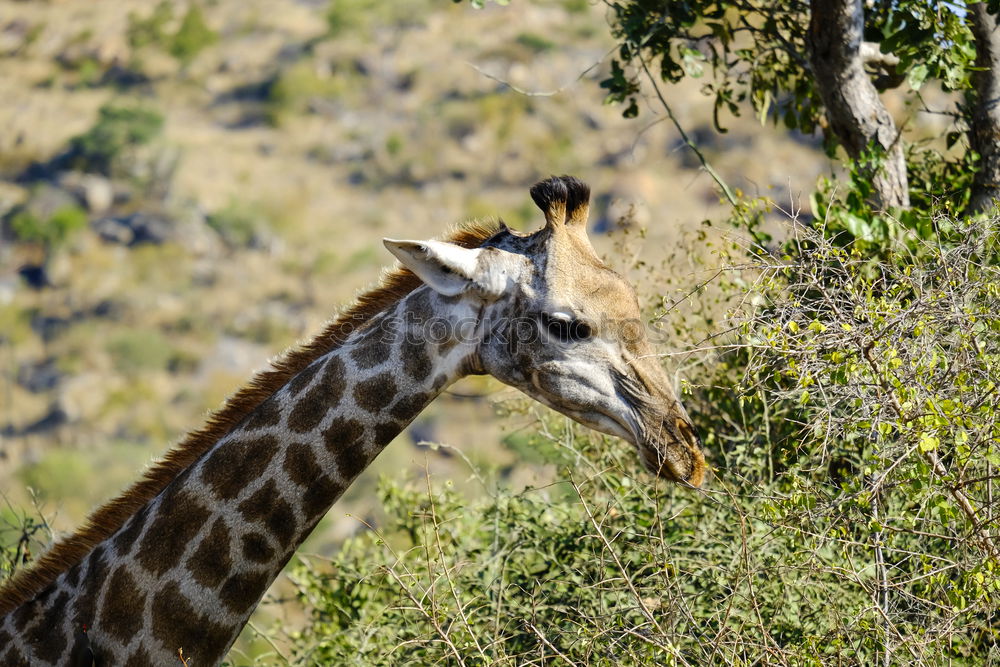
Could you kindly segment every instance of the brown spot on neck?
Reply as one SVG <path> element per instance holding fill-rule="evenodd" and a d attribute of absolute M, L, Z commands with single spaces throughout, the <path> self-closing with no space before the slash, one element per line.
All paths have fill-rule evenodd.
<path fill-rule="evenodd" d="M 204 523 L 209 519 L 211 512 L 193 493 L 178 488 L 169 490 L 155 511 L 155 519 L 146 532 L 140 545 L 137 555 L 138 562 L 148 571 L 158 577 L 177 566 L 185 550 L 200 531 Z"/>
<path fill-rule="evenodd" d="M 215 588 L 223 581 L 228 574 L 232 566 L 232 560 L 230 552 L 230 543 L 231 535 L 224 519 L 219 516 L 213 524 L 209 533 L 188 560 L 185 565 L 196 581 L 207 588 Z"/>
<path fill-rule="evenodd" d="M 389 406 L 396 396 L 397 386 L 392 373 L 387 371 L 358 383 L 353 392 L 354 399 L 358 407 L 371 413 L 377 413 Z"/>
<path fill-rule="evenodd" d="M 208 615 L 200 614 L 182 593 L 178 584 L 172 581 L 154 596 L 152 606 L 152 634 L 172 653 L 183 647 L 185 657 L 200 665 L 214 664 L 220 660 L 231 642 L 235 637 L 235 633 L 223 623 L 217 623 Z"/>
<path fill-rule="evenodd" d="M 124 565 L 120 565 L 111 574 L 105 594 L 100 616 L 100 628 L 126 645 L 141 628 L 146 598 L 146 594 L 140 587 Z"/>
<path fill-rule="evenodd" d="M 220 445 L 207 457 L 202 467 L 202 478 L 220 500 L 230 500 L 238 496 L 248 482 L 261 476 L 280 447 L 279 441 L 274 436 L 260 436 L 255 438 L 247 439 L 235 437 Z"/>
<path fill-rule="evenodd" d="M 316 428 L 330 410 L 336 407 L 340 401 L 344 391 L 346 369 L 343 361 L 337 357 L 331 357 L 326 363 L 320 380 L 314 384 L 302 398 L 297 399 L 288 417 L 288 428 L 297 433 L 307 433 Z"/>

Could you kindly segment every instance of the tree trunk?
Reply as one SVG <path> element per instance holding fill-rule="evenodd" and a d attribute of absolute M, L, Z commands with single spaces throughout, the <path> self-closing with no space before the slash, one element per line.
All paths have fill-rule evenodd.
<path fill-rule="evenodd" d="M 985 3 L 977 3 L 968 5 L 968 15 L 976 49 L 976 69 L 972 75 L 972 88 L 966 93 L 966 110 L 969 127 L 968 135 L 970 146 L 980 157 L 966 214 L 982 213 L 996 206 L 1000 193 L 1000 34 L 996 16 L 989 13 Z"/>
<path fill-rule="evenodd" d="M 861 50 L 863 39 L 864 14 L 861 0 L 810 0 L 811 11 L 808 40 L 811 64 L 819 92 L 826 109 L 829 126 L 852 159 L 859 159 L 870 146 L 880 146 L 884 151 L 880 168 L 872 168 L 871 176 L 875 191 L 875 205 L 880 208 L 909 207 L 908 183 L 902 146 L 895 123 L 880 99 L 874 85 L 865 70 Z"/>

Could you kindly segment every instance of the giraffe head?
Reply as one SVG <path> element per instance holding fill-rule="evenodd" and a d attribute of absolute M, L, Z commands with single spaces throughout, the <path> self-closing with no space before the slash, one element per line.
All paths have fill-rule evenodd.
<path fill-rule="evenodd" d="M 435 291 L 451 300 L 467 302 L 477 313 L 471 349 L 476 350 L 468 361 L 471 372 L 487 373 L 586 426 L 626 439 L 636 446 L 646 467 L 663 478 L 700 486 L 706 468 L 698 437 L 646 336 L 635 290 L 624 278 L 602 263 L 588 240 L 586 232 L 590 188 L 573 177 L 545 179 L 531 188 L 531 197 L 545 214 L 545 228 L 526 236 L 504 228 L 479 247 L 470 249 L 442 242 L 384 240 L 388 249 Z"/>

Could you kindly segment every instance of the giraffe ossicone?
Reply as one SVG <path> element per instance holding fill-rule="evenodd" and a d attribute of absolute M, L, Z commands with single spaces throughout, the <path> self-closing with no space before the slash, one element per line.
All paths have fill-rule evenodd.
<path fill-rule="evenodd" d="M 292 351 L 237 392 L 205 426 L 187 437 L 130 489 L 95 512 L 83 527 L 0 588 L 0 665 L 156 665 L 176 662 L 179 649 L 192 664 L 207 665 L 221 661 L 272 581 L 329 508 L 372 459 L 448 385 L 468 374 L 489 374 L 587 426 L 634 443 L 645 466 L 660 478 L 700 486 L 706 469 L 698 437 L 646 337 L 635 292 L 625 280 L 602 263 L 585 235 L 590 188 L 573 177 L 552 177 L 533 186 L 531 196 L 545 214 L 546 226 L 533 234 L 519 234 L 501 225 L 466 227 L 444 241 L 384 241 L 403 265 L 329 324 L 316 339 Z"/>

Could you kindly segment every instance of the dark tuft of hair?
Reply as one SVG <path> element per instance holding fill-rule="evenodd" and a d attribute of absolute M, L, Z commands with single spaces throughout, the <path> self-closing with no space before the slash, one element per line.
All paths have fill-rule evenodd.
<path fill-rule="evenodd" d="M 581 207 L 589 204 L 590 196 L 590 186 L 574 176 L 564 175 L 560 179 L 566 187 L 567 193 L 567 210 L 571 213 Z"/>
<path fill-rule="evenodd" d="M 530 190 L 530 194 L 534 202 L 542 211 L 547 213 L 554 204 L 558 203 L 565 204 L 568 197 L 567 187 L 563 180 L 557 177 L 550 177 L 550 178 L 539 182 L 532 186 Z"/>

